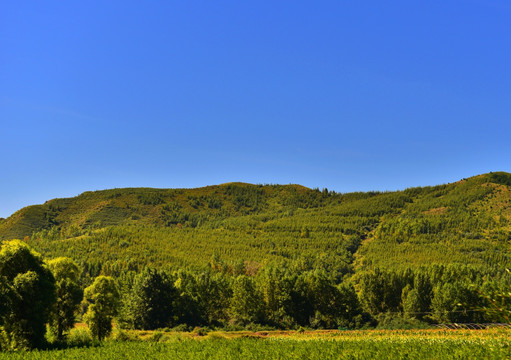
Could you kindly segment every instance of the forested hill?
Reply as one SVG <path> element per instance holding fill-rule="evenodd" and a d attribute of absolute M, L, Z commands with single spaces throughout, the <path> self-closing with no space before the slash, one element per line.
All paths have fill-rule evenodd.
<path fill-rule="evenodd" d="M 175 189 L 129 188 L 87 192 L 72 198 L 53 199 L 44 204 L 25 207 L 14 214 L 0 224 L 0 239 L 23 238 L 41 230 L 57 229 L 67 237 L 84 229 L 99 229 L 111 226 L 146 225 L 161 227 L 170 227 L 175 226 L 193 228 L 228 218 L 300 208 L 316 208 L 331 202 L 329 198 L 330 192 L 323 193 L 298 185 L 255 185 L 243 183 L 230 183 L 193 189 Z"/>
<path fill-rule="evenodd" d="M 290 262 L 305 269 L 321 267 L 339 277 L 364 269 L 375 267 L 405 268 L 429 264 L 461 263 L 490 268 L 511 266 L 509 255 L 511 235 L 511 174 L 500 172 L 481 175 L 444 185 L 414 188 L 393 192 L 338 193 L 295 185 L 257 185 L 233 183 L 194 189 L 167 189 L 133 188 L 86 192 L 76 197 L 51 200 L 42 205 L 29 206 L 0 221 L 0 239 L 22 238 L 46 257 L 69 256 L 90 270 L 114 273 L 128 269 L 139 270 L 146 265 L 158 267 L 218 266 L 243 267 L 250 273 L 271 262 Z"/>

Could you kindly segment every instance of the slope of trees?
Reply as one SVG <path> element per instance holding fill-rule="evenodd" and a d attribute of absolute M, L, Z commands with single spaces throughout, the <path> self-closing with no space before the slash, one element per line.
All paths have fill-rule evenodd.
<path fill-rule="evenodd" d="M 255 185 L 236 183 L 196 189 L 118 189 L 85 193 L 75 198 L 51 200 L 45 204 L 26 208 L 0 222 L 0 238 L 23 237 L 24 241 L 5 242 L 0 253 L 0 323 L 3 333 L 2 347 L 9 348 L 41 346 L 45 339 L 39 335 L 47 321 L 58 339 L 64 339 L 79 310 L 78 303 L 85 288 L 82 314 L 99 340 L 108 335 L 113 318 L 123 327 L 142 329 L 182 326 L 236 327 L 253 325 L 286 328 L 305 326 L 315 328 L 382 326 L 396 319 L 411 323 L 502 321 L 509 318 L 509 276 L 505 269 L 510 268 L 511 212 L 511 174 L 495 173 L 475 177 L 451 184 L 392 192 L 376 192 L 341 194 L 293 185 Z M 46 263 L 28 245 L 48 259 L 55 259 Z"/>
<path fill-rule="evenodd" d="M 162 269 L 166 267 L 189 268 L 200 266 L 217 254 L 229 265 L 242 261 L 255 272 L 267 262 L 278 261 L 291 262 L 300 258 L 308 270 L 318 265 L 339 280 L 354 273 L 357 269 L 411 267 L 432 264 L 456 263 L 487 267 L 511 267 L 509 255 L 511 234 L 511 191 L 506 179 L 511 177 L 504 172 L 475 177 L 452 184 L 381 193 L 376 192 L 344 194 L 309 189 L 298 186 L 231 184 L 195 189 L 118 189 L 85 193 L 75 198 L 52 200 L 43 205 L 23 209 L 0 224 L 0 237 L 9 238 L 16 234 L 48 258 L 63 256 L 71 258 L 93 277 L 100 274 L 117 276 L 121 272 L 132 270 L 140 272 L 147 266 Z"/>

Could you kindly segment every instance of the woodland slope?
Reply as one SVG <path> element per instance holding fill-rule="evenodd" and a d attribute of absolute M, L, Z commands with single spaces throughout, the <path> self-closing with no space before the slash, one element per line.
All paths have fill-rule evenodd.
<path fill-rule="evenodd" d="M 363 192 L 343 194 L 295 185 L 259 185 L 232 183 L 193 189 L 128 188 L 86 192 L 76 197 L 50 200 L 44 204 L 29 206 L 0 221 L 0 239 L 23 239 L 46 258 L 66 256 L 78 262 L 91 277 L 101 273 L 115 275 L 127 270 L 141 271 L 145 266 L 160 268 L 198 268 L 206 266 L 244 267 L 248 275 L 270 263 L 291 263 L 302 269 L 322 268 L 338 279 L 374 268 L 403 269 L 435 264 L 454 264 L 471 265 L 493 271 L 511 267 L 509 255 L 511 235 L 511 174 L 500 172 L 480 175 L 449 184 L 414 188 L 392 192 Z"/>

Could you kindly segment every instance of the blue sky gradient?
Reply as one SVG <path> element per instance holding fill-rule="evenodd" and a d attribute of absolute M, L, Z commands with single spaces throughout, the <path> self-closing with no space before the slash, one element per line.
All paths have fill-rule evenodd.
<path fill-rule="evenodd" d="M 391 190 L 450 182 L 489 171 L 511 171 L 511 3 L 504 1 L 460 1 L 267 1 L 133 1 L 1 2 L 0 11 L 0 217 L 6 217 L 21 207 L 59 197 L 74 196 L 84 191 L 120 187 L 195 187 L 234 181 L 257 183 L 294 183 L 339 191 Z"/>

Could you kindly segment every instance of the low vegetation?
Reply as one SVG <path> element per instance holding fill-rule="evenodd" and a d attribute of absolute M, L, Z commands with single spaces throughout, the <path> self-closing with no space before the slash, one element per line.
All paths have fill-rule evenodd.
<path fill-rule="evenodd" d="M 359 358 L 370 359 L 388 358 L 399 359 L 405 358 L 416 359 L 504 359 L 510 356 L 511 343 L 508 331 L 483 330 L 478 332 L 462 331 L 388 331 L 344 331 L 289 333 L 260 332 L 256 333 L 211 333 L 206 336 L 197 336 L 192 334 L 160 332 L 146 335 L 146 340 L 135 341 L 127 336 L 106 342 L 100 348 L 92 345 L 85 347 L 77 347 L 51 351 L 15 352 L 4 354 L 2 358 L 32 360 L 61 358 L 70 359 L 121 359 L 154 358 L 177 359 L 333 359 L 355 359 Z"/>

